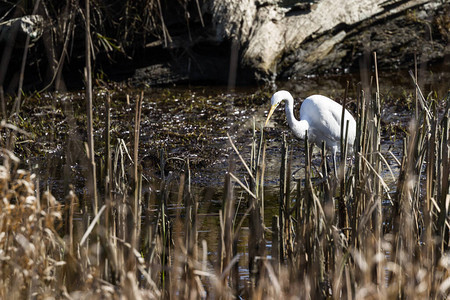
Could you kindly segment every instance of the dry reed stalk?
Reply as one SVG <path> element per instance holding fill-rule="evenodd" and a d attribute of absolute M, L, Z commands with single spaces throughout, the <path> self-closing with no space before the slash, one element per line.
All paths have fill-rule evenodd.
<path fill-rule="evenodd" d="M 92 207 L 94 215 L 97 215 L 98 211 L 98 204 L 96 170 L 95 160 L 94 143 L 93 114 L 93 101 L 92 82 L 91 53 L 90 10 L 90 4 L 89 0 L 85 0 L 85 58 L 86 62 L 85 73 L 85 86 L 86 91 L 85 95 L 86 99 L 87 128 L 88 146 L 88 151 L 87 153 L 89 161 L 89 171 L 90 177 L 88 180 L 89 184 L 88 185 L 92 202 Z"/>
<path fill-rule="evenodd" d="M 425 243 L 425 250 L 422 257 L 427 261 L 424 265 L 429 268 L 434 265 L 435 255 L 435 246 L 432 238 L 433 224 L 433 218 L 432 214 L 434 209 L 431 206 L 436 190 L 436 184 L 437 156 L 438 146 L 436 145 L 436 141 L 438 133 L 438 121 L 436 117 L 436 109 L 434 115 L 430 121 L 431 122 L 429 130 L 430 130 L 426 138 L 426 163 L 425 172 L 426 176 L 425 189 L 425 198 L 422 205 L 423 221 L 423 225 L 425 228 L 422 239 Z M 425 297 L 431 297 L 428 293 Z M 426 284 L 431 285 L 430 281 Z"/>
<path fill-rule="evenodd" d="M 407 275 L 414 273 L 413 264 L 415 261 L 413 257 L 413 252 L 415 248 L 415 236 L 417 236 L 418 232 L 417 230 L 411 230 L 411 228 L 415 228 L 414 223 L 414 209 L 415 167 L 415 162 L 417 159 L 415 154 L 420 136 L 415 124 L 411 124 L 409 132 L 411 133 L 411 137 L 408 142 L 407 147 L 408 152 L 406 155 L 406 171 L 404 184 L 402 188 L 402 196 L 400 200 L 400 214 L 398 218 L 400 226 L 395 234 L 397 235 L 395 257 L 395 262 L 400 265 L 404 266 L 401 274 L 400 272 L 401 294 L 406 293 L 406 296 L 413 297 L 414 283 L 413 279 Z"/>
<path fill-rule="evenodd" d="M 0 206 L 0 217 L 2 221 L 0 225 L 0 248 L 2 259 L 0 263 L 0 298 L 12 297 L 16 299 L 23 298 L 30 298 L 39 293 L 45 297 L 49 297 L 59 288 L 60 278 L 55 277 L 63 273 L 64 258 L 61 251 L 64 247 L 64 241 L 60 238 L 56 227 L 62 220 L 62 207 L 49 192 L 45 192 L 41 198 L 36 194 L 38 190 L 35 175 L 18 167 L 15 156 L 11 156 L 12 165 L 4 166 L 5 158 L 0 168 L 0 191 L 2 199 Z M 3 156 L 14 155 L 3 150 Z M 46 206 L 47 202 L 51 206 Z M 38 201 L 42 202 L 41 206 Z"/>
<path fill-rule="evenodd" d="M 305 274 L 309 280 L 311 285 L 310 294 L 312 298 L 317 297 L 321 294 L 319 284 L 323 280 L 324 254 L 324 250 L 321 246 L 323 227 L 321 209 L 318 197 L 317 196 L 313 187 L 312 178 L 312 145 L 309 144 L 308 134 L 306 134 L 305 143 L 305 195 L 304 200 L 306 204 L 305 209 L 305 219 L 297 221 L 303 223 L 303 228 L 299 239 L 297 245 L 304 245 L 304 249 L 299 262 L 298 270 L 305 270 Z"/>
<path fill-rule="evenodd" d="M 113 199 L 112 193 L 113 173 L 112 162 L 111 155 L 112 157 L 111 148 L 111 95 L 109 92 L 107 95 L 105 110 L 106 121 L 105 124 L 106 128 L 105 133 L 106 131 L 105 138 L 105 147 L 106 151 L 105 155 L 106 163 L 105 168 L 106 166 L 105 177 L 105 202 L 108 207 L 108 212 L 106 215 L 105 224 L 106 228 L 109 228 L 109 222 L 111 207 L 111 203 Z"/>
<path fill-rule="evenodd" d="M 264 138 L 262 128 L 260 136 L 257 135 L 255 122 L 253 122 L 253 135 L 250 159 L 250 168 L 246 163 L 235 146 L 230 136 L 228 136 L 232 147 L 241 162 L 247 171 L 248 181 L 248 185 L 245 184 L 229 171 L 226 178 L 226 187 L 225 191 L 229 191 L 232 179 L 238 183 L 246 192 L 248 196 L 248 208 L 240 222 L 234 226 L 233 238 L 224 238 L 232 234 L 230 230 L 224 231 L 231 222 L 226 219 L 227 214 L 221 215 L 221 219 L 222 237 L 220 245 L 225 245 L 219 247 L 220 258 L 218 269 L 224 271 L 225 265 L 221 263 L 229 252 L 233 254 L 234 260 L 238 258 L 236 248 L 240 229 L 245 218 L 248 217 L 250 235 L 248 241 L 249 259 L 250 286 L 248 291 L 249 295 L 255 295 L 259 293 L 259 288 L 258 283 L 262 275 L 263 267 L 264 247 L 265 243 L 264 238 L 264 209 L 263 197 L 266 144 Z M 237 265 L 229 267 L 234 269 L 231 287 L 237 292 L 239 286 L 239 282 Z M 223 207 L 226 208 L 230 201 L 228 199 Z M 234 225 L 236 221 L 231 219 Z M 228 250 L 224 253 L 224 247 Z M 230 210 L 228 208 L 224 213 Z"/>
<path fill-rule="evenodd" d="M 134 182 L 133 205 L 132 207 L 133 211 L 133 218 L 132 237 L 131 239 L 133 247 L 139 249 L 140 241 L 141 225 L 141 221 L 142 193 L 141 195 L 142 187 L 142 177 L 140 169 L 139 158 L 139 141 L 140 129 L 141 117 L 142 103 L 144 95 L 143 90 L 136 100 L 135 114 L 134 131 L 133 164 L 134 166 Z"/>
<path fill-rule="evenodd" d="M 172 236 L 172 223 L 169 217 L 168 208 L 168 198 L 169 194 L 168 185 L 170 181 L 170 178 L 166 178 L 165 173 L 165 166 L 166 162 L 164 156 L 164 152 L 161 148 L 160 155 L 160 159 L 161 177 L 162 179 L 160 187 L 160 192 L 157 223 L 158 222 L 161 247 L 159 254 L 160 258 L 161 273 L 160 274 L 161 288 L 165 296 L 171 297 L 173 291 L 171 289 L 172 285 L 169 270 L 171 269 L 172 261 L 171 259 L 172 255 L 172 247 L 173 243 Z"/>
<path fill-rule="evenodd" d="M 391 214 L 394 226 L 382 226 L 385 219 L 382 208 L 382 199 L 389 198 L 388 189 L 382 177 L 381 162 L 385 163 L 390 172 L 394 176 L 381 151 L 381 96 L 375 53 L 375 97 L 365 97 L 369 92 L 361 91 L 357 105 L 358 109 L 355 166 L 347 172 L 340 172 L 345 184 L 341 185 L 340 198 L 347 199 L 345 207 L 338 205 L 338 210 L 348 209 L 350 230 L 345 234 L 338 234 L 343 228 L 333 228 L 327 202 L 333 199 L 333 193 L 328 193 L 331 182 L 327 179 L 325 161 L 322 166 L 324 180 L 317 184 L 312 182 L 310 147 L 306 141 L 305 192 L 303 197 L 299 185 L 297 195 L 303 201 L 295 209 L 297 218 L 295 251 L 297 263 L 286 266 L 280 258 L 281 254 L 276 251 L 286 239 L 278 240 L 284 230 L 279 226 L 287 219 L 278 220 L 275 216 L 272 222 L 274 267 L 280 262 L 280 267 L 276 274 L 281 274 L 285 267 L 294 276 L 298 275 L 297 270 L 302 270 L 306 279 L 304 287 L 310 297 L 327 295 L 325 284 L 329 283 L 333 297 L 369 297 L 378 293 L 383 297 L 412 297 L 420 284 L 424 289 L 419 295 L 426 297 L 436 296 L 443 287 L 438 283 L 443 277 L 435 272 L 438 256 L 434 247 L 436 238 L 433 234 L 441 235 L 440 246 L 446 243 L 445 220 L 449 210 L 445 203 L 435 201 L 448 193 L 448 171 L 441 166 L 448 164 L 448 116 L 444 115 L 443 121 L 438 122 L 436 110 L 431 110 L 416 83 L 422 110 L 419 131 L 411 127 L 410 134 L 405 143 L 405 149 L 398 179 L 397 192 Z M 284 182 L 286 177 L 286 152 L 283 147 L 280 174 L 280 199 L 284 198 L 286 189 Z M 425 199 L 421 195 L 421 187 L 426 187 Z M 425 179 L 420 179 L 422 170 L 426 171 Z M 422 198 L 426 207 L 421 208 Z M 280 216 L 286 210 L 280 208 Z M 388 234 L 383 232 L 383 227 L 387 230 Z M 281 208 L 285 201 L 280 201 Z M 443 229 L 431 230 L 438 227 Z M 299 251 L 300 246 L 305 250 Z"/>
<path fill-rule="evenodd" d="M 279 232 L 278 242 L 279 244 L 279 261 L 284 262 L 286 258 L 287 250 L 287 239 L 286 241 L 287 234 L 289 221 L 288 220 L 289 216 L 287 207 L 288 203 L 289 195 L 288 183 L 290 175 L 290 173 L 287 167 L 288 153 L 288 147 L 285 134 L 283 134 L 281 153 L 280 178 L 280 188 L 278 204 L 279 204 L 279 226 L 278 224 Z"/>
<path fill-rule="evenodd" d="M 106 124 L 105 147 L 106 151 L 105 155 L 106 161 L 106 166 L 104 182 L 105 184 L 105 199 L 106 209 L 104 221 L 104 230 L 102 236 L 105 240 L 106 248 L 110 249 L 107 262 L 105 262 L 105 270 L 106 278 L 110 278 L 112 283 L 115 283 L 118 278 L 117 266 L 118 262 L 116 246 L 116 219 L 113 215 L 113 205 L 114 201 L 113 196 L 113 172 L 111 154 L 111 96 L 108 92 L 106 102 Z"/>
<path fill-rule="evenodd" d="M 234 170 L 234 164 L 233 160 L 230 160 L 228 171 L 225 176 L 224 195 L 222 205 L 222 210 L 219 214 L 220 220 L 220 238 L 218 248 L 218 256 L 219 256 L 217 268 L 217 273 L 221 274 L 222 281 L 218 288 L 217 293 L 225 295 L 226 293 L 226 288 L 233 281 L 230 277 L 230 273 L 225 271 L 231 269 L 234 254 L 233 243 L 234 237 L 234 219 L 235 211 L 234 205 L 235 201 L 234 196 L 234 191 L 231 174 Z"/>
<path fill-rule="evenodd" d="M 28 49 L 30 42 L 30 37 L 31 36 L 27 35 L 25 43 L 24 50 L 22 57 L 22 59 L 19 76 L 19 82 L 17 92 L 17 97 L 15 102 L 13 106 L 12 113 L 17 114 L 18 114 L 20 109 L 21 105 L 22 90 L 24 77 L 26 62 L 27 57 L 28 53 Z M 35 15 L 40 4 L 40 0 L 37 0 L 34 5 L 32 15 Z"/>
<path fill-rule="evenodd" d="M 256 145 L 258 145 L 257 152 L 254 152 L 255 155 L 252 161 L 255 165 L 253 166 L 256 179 L 255 182 L 256 183 L 255 190 L 256 194 L 259 198 L 260 218 L 260 223 L 264 225 L 264 187 L 265 163 L 266 147 L 267 145 L 264 138 L 264 132 L 263 127 L 260 128 L 260 132 L 259 143 L 257 143 L 258 141 L 256 126 L 256 121 L 257 120 L 253 119 L 253 141 L 254 139 L 253 147 L 256 151 Z"/>
<path fill-rule="evenodd" d="M 272 218 L 272 254 L 271 252 L 272 258 L 272 263 L 275 274 L 278 275 L 280 271 L 281 262 L 280 253 L 280 225 L 279 216 L 275 215 Z"/>
<path fill-rule="evenodd" d="M 357 130 L 357 134 L 355 140 L 354 151 L 356 154 L 361 153 L 363 156 L 365 153 L 365 130 L 367 121 L 366 106 L 366 99 L 365 94 L 363 89 L 358 93 Z M 357 216 L 361 215 L 365 208 L 365 198 L 363 193 L 360 192 L 355 194 L 353 206 L 353 212 L 352 217 L 350 221 L 350 225 L 352 229 L 351 240 L 351 244 L 356 247 L 357 239 L 358 218 Z M 355 155 L 354 165 L 355 179 L 355 189 L 360 191 L 364 189 L 364 179 L 363 172 L 365 169 L 365 165 L 362 164 L 362 160 L 361 155 Z"/>
<path fill-rule="evenodd" d="M 347 212 L 345 194 L 346 196 L 345 185 L 345 170 L 347 154 L 347 142 L 348 128 L 349 122 L 344 124 L 345 119 L 344 117 L 345 113 L 345 109 L 348 95 L 349 82 L 347 81 L 344 97 L 342 105 L 341 121 L 340 144 L 341 154 L 339 170 L 339 176 L 337 179 L 340 183 L 340 195 L 338 201 L 338 212 L 339 222 L 338 226 L 343 230 L 344 228 L 348 228 L 348 217 Z M 346 234 L 347 231 L 343 232 Z M 348 238 L 348 235 L 345 236 Z M 344 132 L 344 128 L 346 129 Z"/>
<path fill-rule="evenodd" d="M 191 183 L 191 173 L 189 159 L 187 159 L 184 173 L 187 174 L 186 187 L 184 191 L 185 221 L 185 242 L 186 252 L 184 264 L 184 275 L 183 273 L 185 287 L 184 298 L 196 299 L 203 293 L 197 283 L 200 279 L 198 275 L 195 274 L 196 268 L 196 264 L 198 261 L 198 202 L 196 197 L 192 195 L 190 181 Z"/>
<path fill-rule="evenodd" d="M 335 186 L 334 181 L 329 180 L 328 168 L 326 156 L 326 145 L 323 141 L 321 150 L 322 168 L 322 173 L 321 180 L 323 180 L 322 188 L 323 198 L 324 208 L 325 206 L 326 218 L 327 224 L 335 224 L 335 215 L 336 217 L 335 208 L 335 204 L 333 194 L 333 192 L 330 187 Z M 341 190 L 341 195 L 343 194 Z"/>
<path fill-rule="evenodd" d="M 113 226 L 112 231 L 112 244 L 116 251 L 118 278 L 122 278 L 126 275 L 125 264 L 126 250 L 122 243 L 118 243 L 119 239 L 124 241 L 128 239 L 126 224 L 127 213 L 126 204 L 126 190 L 127 184 L 126 180 L 125 163 L 127 152 L 126 146 L 123 140 L 118 140 L 115 150 L 111 182 L 113 193 L 113 198 L 112 200 L 115 205 L 116 217 L 112 223 Z"/>
<path fill-rule="evenodd" d="M 375 199 L 376 203 L 376 209 L 374 213 L 374 232 L 375 238 L 376 254 L 382 254 L 382 250 L 381 246 L 383 237 L 382 226 L 382 200 L 383 194 L 381 190 L 381 178 L 378 176 L 374 176 L 374 184 L 373 188 L 377 196 Z M 379 78 L 378 73 L 377 55 L 375 51 L 373 54 L 374 59 L 375 75 L 376 88 L 374 108 L 376 121 L 375 127 L 374 142 L 373 153 L 381 153 L 381 106 Z M 373 281 L 379 286 L 380 291 L 384 291 L 385 271 L 384 260 L 381 260 L 376 266 L 376 275 Z M 380 174 L 381 166 L 380 156 L 375 155 L 374 160 L 374 169 L 376 174 Z"/>
<path fill-rule="evenodd" d="M 263 194 L 263 181 L 264 179 L 262 175 L 264 168 L 264 164 L 263 159 L 265 155 L 265 145 L 264 141 L 263 130 L 260 131 L 260 137 L 256 135 L 255 121 L 254 120 L 253 131 L 253 137 L 252 141 L 254 150 L 259 144 L 258 151 L 254 152 L 251 163 L 253 176 L 250 176 L 250 180 L 249 188 L 253 193 L 253 195 L 248 194 L 249 224 L 249 230 L 251 233 L 249 237 L 249 243 L 248 247 L 249 251 L 249 267 L 251 286 L 251 295 L 256 291 L 255 289 L 258 285 L 261 274 L 263 261 L 262 260 L 265 254 L 264 225 L 263 221 L 264 211 L 262 210 L 263 204 L 263 199 L 261 195 Z"/>
<path fill-rule="evenodd" d="M 440 175 L 441 173 L 441 188 L 439 200 L 439 208 L 440 210 L 437 222 L 437 235 L 441 237 L 439 256 L 443 256 L 446 251 L 450 248 L 450 237 L 449 233 L 450 229 L 449 211 L 449 182 L 450 155 L 449 148 L 450 139 L 449 135 L 450 125 L 450 93 L 448 93 L 446 99 L 446 107 L 442 121 L 442 133 L 440 143 L 440 152 L 442 159 L 441 170 Z"/>

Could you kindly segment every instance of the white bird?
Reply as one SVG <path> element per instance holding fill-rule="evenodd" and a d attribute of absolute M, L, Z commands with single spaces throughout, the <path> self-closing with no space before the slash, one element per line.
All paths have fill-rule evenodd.
<path fill-rule="evenodd" d="M 336 153 L 340 152 L 341 134 L 342 104 L 341 105 L 329 98 L 321 95 L 313 95 L 306 98 L 303 102 L 300 109 L 300 121 L 295 118 L 293 110 L 294 100 L 291 94 L 287 91 L 282 90 L 275 93 L 271 99 L 271 108 L 267 117 L 265 124 L 267 126 L 268 121 L 279 104 L 284 100 L 286 101 L 285 110 L 288 123 L 295 136 L 301 139 L 305 139 L 306 131 L 308 131 L 308 139 L 318 146 L 324 141 L 328 149 L 332 151 L 335 170 L 336 172 Z M 348 132 L 347 140 L 349 152 L 352 151 L 356 135 L 356 122 L 352 115 L 345 108 L 344 119 L 344 138 L 348 120 Z"/>

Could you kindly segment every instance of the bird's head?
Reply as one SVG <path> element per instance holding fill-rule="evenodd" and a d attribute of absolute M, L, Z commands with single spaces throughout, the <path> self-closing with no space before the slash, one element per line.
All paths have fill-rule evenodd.
<path fill-rule="evenodd" d="M 271 99 L 271 108 L 269 112 L 264 126 L 267 126 L 269 120 L 271 116 L 280 103 L 284 100 L 293 99 L 291 94 L 287 91 L 282 90 L 280 91 L 279 91 L 274 94 L 273 95 Z"/>

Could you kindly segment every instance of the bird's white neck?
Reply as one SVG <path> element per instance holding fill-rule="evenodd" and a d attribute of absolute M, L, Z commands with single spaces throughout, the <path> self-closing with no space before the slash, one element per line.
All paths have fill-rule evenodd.
<path fill-rule="evenodd" d="M 291 97 L 286 97 L 286 103 L 285 108 L 288 124 L 289 126 L 297 137 L 301 139 L 305 139 L 305 132 L 309 129 L 309 125 L 307 121 L 303 120 L 297 120 L 294 115 L 294 107 L 293 98 Z"/>

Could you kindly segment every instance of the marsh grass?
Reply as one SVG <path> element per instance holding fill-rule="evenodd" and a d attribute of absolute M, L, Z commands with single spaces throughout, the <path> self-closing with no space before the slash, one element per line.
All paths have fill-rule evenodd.
<path fill-rule="evenodd" d="M 449 123 L 450 95 L 441 100 L 423 96 L 414 75 L 411 80 L 417 91 L 417 109 L 403 142 L 403 153 L 397 160 L 400 171 L 396 176 L 387 162 L 392 153 L 381 151 L 381 103 L 378 76 L 375 72 L 375 93 L 369 90 L 359 90 L 357 102 L 357 135 L 353 157 L 343 150 L 338 176 L 328 171 L 325 145 L 319 145 L 322 153 L 317 157 L 312 155 L 313 146 L 306 139 L 304 173 L 294 180 L 292 148 L 284 135 L 282 141 L 278 214 L 268 221 L 264 215 L 264 179 L 267 142 L 263 131 L 254 121 L 248 162 L 241 154 L 229 135 L 229 143 L 233 151 L 225 177 L 217 249 L 198 238 L 201 219 L 198 212 L 202 199 L 192 191 L 190 160 L 182 160 L 178 171 L 168 172 L 166 153 L 161 149 L 157 170 L 148 173 L 159 177 L 156 185 L 143 194 L 143 187 L 146 183 L 139 155 L 141 114 L 143 94 L 127 97 L 135 113 L 133 134 L 126 140 L 111 138 L 111 94 L 106 97 L 104 153 L 94 152 L 89 145 L 84 156 L 86 165 L 98 163 L 97 180 L 88 184 L 98 184 L 98 189 L 79 199 L 72 188 L 64 199 L 57 199 L 48 191 L 39 191 L 39 178 L 22 168 L 20 161 L 14 154 L 10 139 L 28 134 L 15 126 L 2 121 L 2 165 L 0 169 L 0 270 L 0 298 L 92 298 L 163 299 L 234 298 L 271 299 L 283 297 L 352 299 L 393 298 L 447 298 L 450 292 L 449 213 Z M 249 278 L 240 277 L 239 264 L 244 255 L 238 251 L 238 242 L 244 233 L 244 224 L 248 224 L 249 235 L 247 247 Z M 386 169 L 393 178 L 395 194 L 382 175 Z M 175 195 L 178 209 L 174 213 L 169 210 L 169 199 Z M 238 190 L 246 194 L 244 209 L 237 195 Z M 347 147 L 343 133 L 342 150 Z M 246 172 L 237 172 L 238 167 Z"/>

